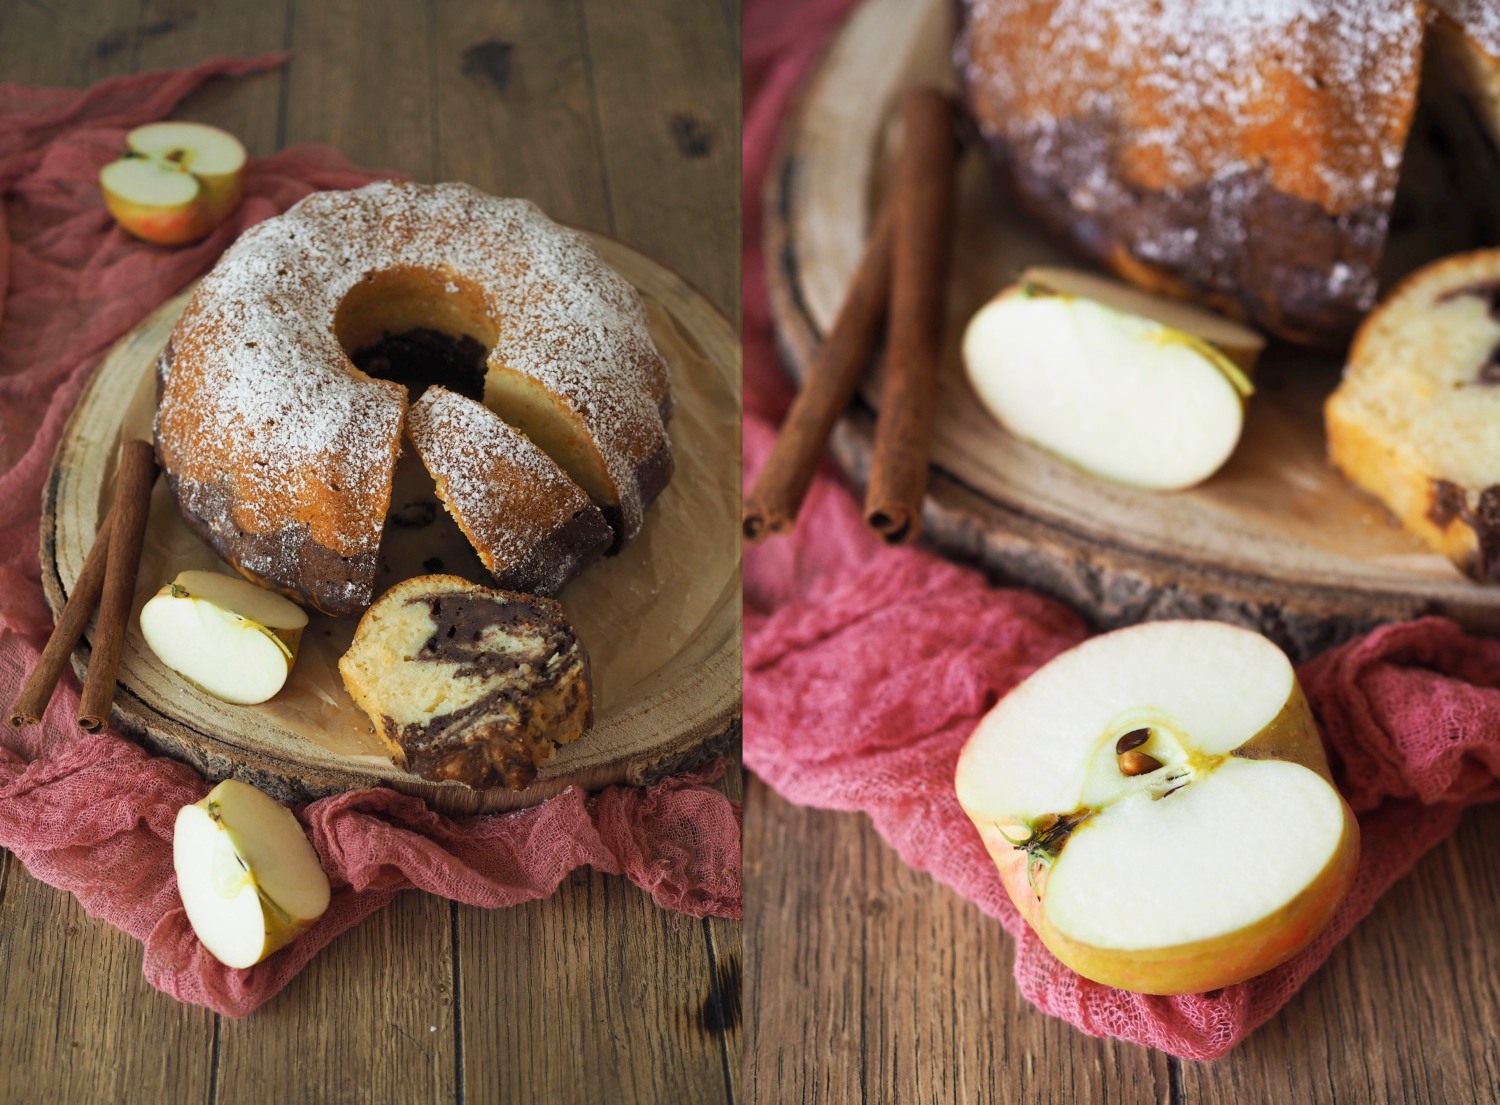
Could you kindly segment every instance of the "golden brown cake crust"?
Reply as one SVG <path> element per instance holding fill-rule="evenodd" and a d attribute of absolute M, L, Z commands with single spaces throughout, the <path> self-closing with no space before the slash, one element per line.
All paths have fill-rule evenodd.
<path fill-rule="evenodd" d="M 203 281 L 174 331 L 163 364 L 155 443 L 170 484 L 189 523 L 227 560 L 246 574 L 334 615 L 356 614 L 371 602 L 374 573 L 407 404 L 401 385 L 373 379 L 352 366 L 340 339 L 362 345 L 362 326 L 382 317 L 398 328 L 428 326 L 485 342 L 489 372 L 522 377 L 544 393 L 596 459 L 618 520 L 617 544 L 636 535 L 669 451 L 662 412 L 671 409 L 666 366 L 651 340 L 642 303 L 630 284 L 606 266 L 585 235 L 551 222 L 528 201 L 496 199 L 461 184 L 426 186 L 383 182 L 352 192 L 319 192 L 244 234 Z"/>
<path fill-rule="evenodd" d="M 1266 4 L 1064 0 L 966 0 L 957 55 L 970 109 L 1020 199 L 1058 234 L 1121 274 L 1159 289 L 1193 296 L 1288 338 L 1328 344 L 1346 336 L 1374 301 L 1402 152 L 1415 107 L 1426 9 L 1418 0 L 1319 0 Z"/>
<path fill-rule="evenodd" d="M 603 514 L 544 452 L 480 403 L 434 385 L 410 408 L 406 425 L 407 435 L 435 481 L 439 497 L 502 588 L 544 595 L 554 595 L 568 579 L 598 558 L 613 542 L 613 533 Z"/>

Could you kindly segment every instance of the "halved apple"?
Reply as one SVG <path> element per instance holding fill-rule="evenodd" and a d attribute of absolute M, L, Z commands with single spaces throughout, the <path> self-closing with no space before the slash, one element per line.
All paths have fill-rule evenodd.
<path fill-rule="evenodd" d="M 285 598 L 238 577 L 197 570 L 182 572 L 143 606 L 139 623 L 147 644 L 163 663 L 214 696 L 235 704 L 255 704 L 269 699 L 282 688 L 293 665 L 307 617 L 304 610 Z"/>
<path fill-rule="evenodd" d="M 187 122 L 161 122 L 138 127 L 127 135 L 127 155 L 101 169 L 100 182 L 108 210 L 125 230 L 144 241 L 165 245 L 185 244 L 203 238 L 228 217 L 241 200 L 246 152 L 237 138 L 215 127 Z"/>
<path fill-rule="evenodd" d="M 191 926 L 209 952 L 228 967 L 250 967 L 298 937 L 326 911 L 330 901 L 330 885 L 316 853 L 293 814 L 261 791 L 233 779 L 217 785 L 202 801 L 179 809 L 174 828 L 174 861 L 179 891 Z"/>
<path fill-rule="evenodd" d="M 1057 958 L 1086 978 L 1115 987 L 1152 994 L 1197 993 L 1239 982 L 1270 969 L 1298 952 L 1324 928 L 1350 888 L 1358 856 L 1358 825 L 1333 784 L 1315 723 L 1288 659 L 1270 641 L 1250 631 L 1210 621 L 1148 623 L 1098 636 L 1050 661 L 1007 695 L 979 724 L 960 756 L 955 782 L 958 800 L 978 830 L 1017 909 Z"/>
<path fill-rule="evenodd" d="M 1261 348 L 1253 332 L 1200 311 L 1123 288 L 1101 278 L 1058 270 L 1034 270 L 1035 276 L 1001 293 L 977 312 L 966 329 L 962 350 L 968 377 L 983 405 L 1009 431 L 1096 475 L 1131 486 L 1155 490 L 1178 490 L 1207 479 L 1229 458 L 1242 432 L 1245 399 L 1254 391 L 1246 371 Z M 1203 331 L 1234 349 L 1232 356 L 1186 326 Z"/>

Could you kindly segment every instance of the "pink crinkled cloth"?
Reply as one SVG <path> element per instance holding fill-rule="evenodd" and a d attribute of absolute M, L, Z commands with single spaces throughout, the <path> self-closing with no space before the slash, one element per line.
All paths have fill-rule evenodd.
<path fill-rule="evenodd" d="M 1061 605 L 1024 590 L 994 588 L 979 574 L 921 550 L 888 548 L 868 530 L 850 493 L 826 471 L 814 484 L 795 535 L 746 549 L 744 763 L 792 803 L 863 812 L 906 863 L 937 878 L 996 918 L 1016 942 L 1015 974 L 1020 990 L 1036 1007 L 1091 1034 L 1123 1038 L 1197 1061 L 1221 1056 L 1280 1009 L 1389 887 L 1455 828 L 1465 805 L 1500 798 L 1500 642 L 1469 637 L 1448 621 L 1434 618 L 1388 626 L 1319 656 L 1298 672 L 1322 727 L 1341 789 L 1359 818 L 1363 846 L 1353 890 L 1329 928 L 1296 958 L 1259 978 L 1206 995 L 1155 998 L 1116 990 L 1082 979 L 1051 956 L 1014 909 L 978 836 L 956 801 L 952 781 L 959 751 L 981 716 L 1033 670 L 1089 634 L 1079 619 Z M 775 130 L 795 85 L 851 0 L 750 0 L 745 13 L 746 65 L 745 196 L 758 197 Z M 746 487 L 767 455 L 790 390 L 776 370 L 759 250 L 759 211 L 752 199 L 745 213 Z"/>
<path fill-rule="evenodd" d="M 334 938 L 412 887 L 474 905 L 501 907 L 549 896 L 572 870 L 584 865 L 630 878 L 664 907 L 696 917 L 741 915 L 740 806 L 709 786 L 723 768 L 668 779 L 648 789 L 613 787 L 591 798 L 572 788 L 536 808 L 502 815 L 447 819 L 415 799 L 384 790 L 352 792 L 311 803 L 300 811 L 335 890 L 329 912 L 300 940 L 249 971 L 228 969 L 209 956 L 191 932 L 177 894 L 170 851 L 176 809 L 201 798 L 210 787 L 196 772 L 110 733 L 89 737 L 75 726 L 79 691 L 70 674 L 59 687 L 41 727 L 0 735 L 0 846 L 11 850 L 35 877 L 76 895 L 85 908 L 145 943 L 144 974 L 154 987 L 228 1015 L 246 1014 L 272 997 Z M 213 59 L 191 69 L 110 80 L 83 91 L 0 86 L 0 562 L 0 705 L 14 701 L 52 626 L 39 583 L 39 515 L 42 484 L 65 420 L 108 348 L 159 304 L 203 272 L 242 231 L 318 189 L 353 188 L 388 175 L 359 169 L 328 148 L 301 147 L 249 162 L 244 202 L 229 223 L 198 245 L 169 250 L 139 243 L 114 226 L 96 187 L 98 168 L 118 156 L 127 128 L 162 117 L 205 80 L 275 68 L 286 58 Z"/>

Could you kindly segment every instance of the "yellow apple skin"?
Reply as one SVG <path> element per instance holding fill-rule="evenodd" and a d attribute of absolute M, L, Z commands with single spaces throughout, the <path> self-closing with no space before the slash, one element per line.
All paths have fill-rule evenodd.
<path fill-rule="evenodd" d="M 1247 980 L 1276 967 L 1302 950 L 1328 925 L 1352 885 L 1360 852 L 1358 823 L 1341 795 L 1344 823 L 1341 839 L 1325 868 L 1301 893 L 1277 910 L 1244 929 L 1207 940 L 1163 948 L 1131 951 L 1094 947 L 1067 938 L 1048 921 L 1044 906 L 1047 871 L 1040 867 L 1034 872 L 1035 891 L 1028 876 L 1026 852 L 1005 839 L 1007 832 L 1014 840 L 1025 836 L 1028 830 L 1018 823 L 998 823 L 983 814 L 967 810 L 998 869 L 1005 889 L 1023 918 L 1058 960 L 1080 975 L 1107 986 L 1152 995 L 1174 995 L 1202 993 Z M 1310 706 L 1295 680 L 1292 694 L 1278 715 L 1258 734 L 1230 754 L 1241 758 L 1286 760 L 1309 768 L 1334 786 Z"/>
<path fill-rule="evenodd" d="M 276 910 L 267 908 L 262 904 L 266 932 L 264 942 L 254 962 L 260 962 L 295 940 L 321 918 L 296 919 L 289 916 L 283 918 Z M 216 799 L 217 789 L 192 805 L 211 816 L 210 806 Z M 253 876 L 248 871 L 242 873 L 242 881 L 245 886 L 254 882 Z M 220 832 L 230 831 L 221 827 Z"/>
<path fill-rule="evenodd" d="M 1352 885 L 1359 854 L 1358 826 L 1346 804 L 1342 839 L 1326 867 L 1304 891 L 1286 905 L 1245 929 L 1208 940 L 1166 948 L 1131 951 L 1099 948 L 1073 941 L 1057 931 L 1048 920 L 1041 900 L 1032 890 L 1027 876 L 1025 853 L 1006 842 L 993 824 L 980 830 L 1010 898 L 1032 929 L 1058 960 L 1080 975 L 1107 986 L 1152 995 L 1198 994 L 1250 979 L 1276 967 L 1306 947 L 1328 924 Z M 1039 870 L 1035 877 L 1038 890 L 1045 896 L 1046 873 Z"/>
<path fill-rule="evenodd" d="M 243 194 L 243 169 L 234 173 L 198 176 L 201 191 L 189 204 L 177 207 L 144 205 L 116 196 L 107 188 L 101 188 L 107 209 L 119 225 L 134 237 L 153 244 L 169 246 L 189 244 L 203 239 L 226 220 L 238 206 Z"/>

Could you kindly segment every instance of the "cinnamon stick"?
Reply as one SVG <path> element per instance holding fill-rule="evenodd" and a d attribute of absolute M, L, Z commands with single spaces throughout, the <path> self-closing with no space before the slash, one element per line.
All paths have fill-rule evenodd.
<path fill-rule="evenodd" d="M 153 485 L 157 469 L 151 443 L 133 439 L 122 446 L 113 511 L 113 519 L 92 653 L 85 681 L 77 723 L 88 732 L 98 732 L 107 724 L 115 693 L 121 653 L 130 613 Z"/>
<path fill-rule="evenodd" d="M 104 517 L 82 568 L 30 677 L 12 708 L 8 718 L 10 726 L 17 729 L 38 724 L 46 709 L 53 691 L 97 604 L 103 584 L 113 517 L 112 511 Z"/>
<path fill-rule="evenodd" d="M 744 503 L 742 521 L 744 536 L 752 541 L 791 530 L 837 419 L 849 405 L 859 381 L 874 352 L 889 300 L 893 217 L 888 203 L 876 222 L 832 328 L 810 364 L 803 386 L 787 412 L 775 444 Z"/>
<path fill-rule="evenodd" d="M 865 501 L 866 521 L 891 544 L 913 541 L 920 528 L 934 420 L 948 257 L 956 144 L 951 104 L 945 95 L 930 87 L 909 91 L 902 100 L 902 146 L 897 162 L 892 200 L 894 219 L 891 298 L 888 322 L 886 371 L 878 415 L 870 480 Z"/>

